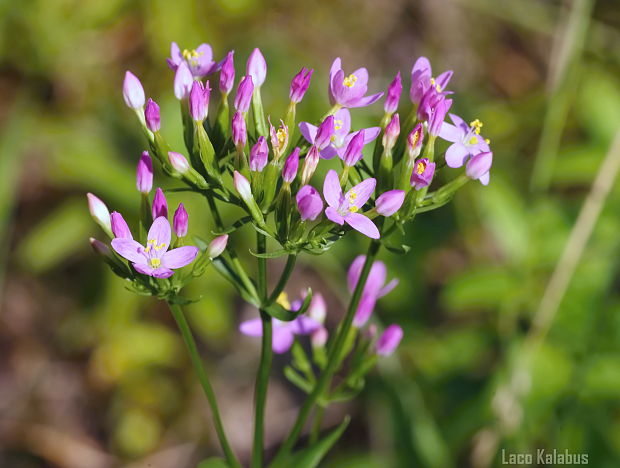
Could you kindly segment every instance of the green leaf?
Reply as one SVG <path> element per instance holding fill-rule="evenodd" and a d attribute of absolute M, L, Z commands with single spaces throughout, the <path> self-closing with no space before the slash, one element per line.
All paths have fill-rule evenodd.
<path fill-rule="evenodd" d="M 197 468 L 230 468 L 230 466 L 225 460 L 220 458 L 213 457 L 200 462 L 197 466 Z"/>
<path fill-rule="evenodd" d="M 411 247 L 405 244 L 398 245 L 390 244 L 386 243 L 388 242 L 381 241 L 382 245 L 384 245 L 387 250 L 391 252 L 399 255 L 403 255 L 409 252 L 411 248 Z"/>
<path fill-rule="evenodd" d="M 312 290 L 308 288 L 306 296 L 300 308 L 295 311 L 289 310 L 284 307 L 276 302 L 262 309 L 271 316 L 277 319 L 284 321 L 291 321 L 300 315 L 306 312 L 309 306 L 312 299 Z"/>
<path fill-rule="evenodd" d="M 287 379 L 296 386 L 303 391 L 307 393 L 311 393 L 313 387 L 311 383 L 309 382 L 290 366 L 286 366 L 284 370 L 284 374 Z"/>
<path fill-rule="evenodd" d="M 328 452 L 338 440 L 350 422 L 350 417 L 346 416 L 342 423 L 334 430 L 316 444 L 301 451 L 295 454 L 286 461 L 286 465 L 281 465 L 270 467 L 273 468 L 284 468 L 284 466 L 288 467 L 303 468 L 316 468 Z"/>
<path fill-rule="evenodd" d="M 295 254 L 296 252 L 286 249 L 282 249 L 270 252 L 263 253 L 259 253 L 253 252 L 250 248 L 249 251 L 253 256 L 260 258 L 272 259 L 273 258 L 278 258 L 286 255 Z"/>

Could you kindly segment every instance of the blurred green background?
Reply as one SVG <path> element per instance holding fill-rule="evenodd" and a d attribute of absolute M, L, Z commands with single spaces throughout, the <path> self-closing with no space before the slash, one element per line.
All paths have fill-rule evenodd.
<path fill-rule="evenodd" d="M 572 249 L 580 261 L 574 273 L 566 268 L 571 284 L 536 336 L 542 297 L 594 179 L 620 127 L 620 7 L 617 0 L 355 0 L 306 2 L 233 0 L 191 1 L 0 0 L 0 369 L 0 466 L 12 468 L 189 467 L 217 452 L 205 402 L 167 309 L 155 301 L 131 295 L 90 251 L 88 236 L 102 236 L 88 215 L 84 193 L 91 190 L 135 222 L 139 200 L 133 182 L 136 161 L 145 144 L 133 114 L 125 107 L 120 90 L 125 69 L 132 70 L 162 107 L 163 132 L 174 148 L 182 149 L 178 105 L 172 93 L 172 73 L 164 63 L 172 40 L 187 48 L 208 41 L 218 59 L 233 48 L 239 74 L 251 49 L 260 46 L 270 65 L 262 99 L 273 117 L 285 112 L 290 78 L 304 65 L 315 69 L 311 90 L 299 109 L 302 118 L 314 120 L 327 109 L 327 73 L 334 56 L 342 56 L 346 70 L 366 65 L 371 72 L 370 92 L 383 90 L 398 69 L 404 74 L 406 104 L 410 69 L 416 56 L 428 55 L 436 71 L 454 69 L 455 112 L 470 120 L 481 118 L 495 154 L 490 186 L 470 182 L 449 206 L 417 218 L 405 241 L 413 247 L 408 255 L 381 254 L 402 285 L 379 303 L 377 315 L 383 323 L 399 322 L 406 331 L 398 356 L 384 361 L 353 405 L 331 407 L 325 423 L 332 426 L 346 413 L 353 414 L 352 426 L 323 465 L 330 467 L 501 466 L 501 451 L 533 453 L 538 448 L 588 454 L 591 466 L 614 467 L 620 463 L 620 191 L 615 183 L 606 199 L 592 198 L 604 207 L 584 248 Z M 252 313 L 212 271 L 191 287 L 187 294 L 204 298 L 188 309 L 215 384 L 232 444 L 246 461 L 250 450 L 252 388 L 259 343 L 239 335 L 235 328 L 242 317 Z M 294 294 L 308 283 L 328 298 L 331 324 L 341 315 L 347 297 L 343 279 L 348 262 L 367 246 L 361 236 L 351 235 L 327 255 L 302 259 L 288 292 Z M 284 435 L 301 397 L 280 375 L 287 355 L 276 358 L 268 409 L 267 442 L 272 449 Z M 191 233 L 207 233 L 211 223 L 201 200 L 188 199 Z M 377 122 L 383 112 L 379 105 L 353 112 L 356 127 Z M 527 347 L 533 329 L 537 347 Z"/>

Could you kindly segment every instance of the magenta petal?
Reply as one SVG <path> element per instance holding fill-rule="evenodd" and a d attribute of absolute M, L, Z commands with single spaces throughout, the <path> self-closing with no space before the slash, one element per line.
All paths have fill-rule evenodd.
<path fill-rule="evenodd" d="M 343 225 L 345 220 L 338 212 L 336 208 L 332 207 L 328 207 L 327 209 L 326 207 L 325 213 L 326 217 L 336 224 Z"/>
<path fill-rule="evenodd" d="M 381 131 L 381 127 L 370 127 L 365 129 L 364 138 L 364 143 L 368 143 L 376 139 L 378 135 L 379 135 Z"/>
<path fill-rule="evenodd" d="M 348 271 L 347 278 L 348 287 L 351 292 L 355 289 L 361 273 L 364 264 L 366 259 L 366 255 L 358 255 L 355 259 L 350 266 Z"/>
<path fill-rule="evenodd" d="M 351 201 L 351 195 L 355 194 L 352 201 L 351 206 L 355 206 L 359 209 L 365 204 L 372 194 L 376 186 L 376 179 L 372 178 L 369 178 L 364 180 L 358 184 L 352 187 L 344 196 L 345 200 Z"/>
<path fill-rule="evenodd" d="M 351 108 L 364 107 L 368 106 L 378 101 L 382 97 L 384 93 L 383 92 L 372 95 L 369 95 L 361 98 L 355 101 L 355 103 L 347 106 Z"/>
<path fill-rule="evenodd" d="M 379 294 L 381 289 L 384 285 L 387 277 L 387 269 L 385 264 L 381 261 L 375 261 L 372 266 L 364 289 L 364 293 L 370 293 L 375 296 Z"/>
<path fill-rule="evenodd" d="M 161 258 L 162 266 L 166 268 L 175 269 L 186 266 L 194 260 L 199 252 L 198 247 L 192 246 L 185 246 L 176 248 L 166 252 Z"/>
<path fill-rule="evenodd" d="M 445 156 L 445 160 L 447 165 L 452 168 L 456 168 L 461 167 L 464 163 L 466 158 L 470 153 L 466 147 L 460 143 L 455 143 L 450 146 L 446 152 Z"/>
<path fill-rule="evenodd" d="M 167 278 L 171 277 L 174 273 L 174 271 L 170 269 L 163 267 L 159 267 L 161 268 L 154 269 L 151 275 L 152 276 L 158 278 Z"/>
<path fill-rule="evenodd" d="M 274 327 L 273 332 L 272 348 L 275 353 L 280 354 L 284 353 L 289 350 L 293 343 L 294 339 L 294 335 L 292 331 L 286 326 L 280 327 Z"/>
<path fill-rule="evenodd" d="M 262 336 L 262 323 L 260 318 L 256 318 L 242 322 L 239 327 L 239 330 L 242 334 L 253 337 L 258 337 Z"/>
<path fill-rule="evenodd" d="M 344 219 L 346 223 L 356 230 L 365 235 L 373 239 L 377 239 L 380 237 L 380 233 L 375 225 L 370 219 L 363 215 L 359 213 L 349 213 Z"/>
<path fill-rule="evenodd" d="M 320 151 L 320 154 L 321 158 L 326 159 L 331 159 L 335 156 L 339 154 L 337 150 L 334 146 L 330 145 Z"/>
<path fill-rule="evenodd" d="M 170 225 L 166 217 L 160 216 L 154 220 L 149 230 L 147 237 L 148 240 L 154 240 L 157 246 L 164 245 L 159 249 L 164 251 L 168 248 L 171 238 L 171 230 Z"/>
<path fill-rule="evenodd" d="M 313 144 L 315 139 L 318 128 L 315 126 L 307 122 L 299 122 L 299 128 L 302 135 L 309 143 Z"/>
<path fill-rule="evenodd" d="M 380 290 L 378 294 L 380 298 L 386 295 L 390 292 L 398 285 L 399 281 L 395 278 L 382 288 Z"/>
<path fill-rule="evenodd" d="M 453 74 L 453 70 L 449 70 L 440 74 L 435 80 L 437 85 L 439 85 L 441 90 L 443 91 L 449 82 Z"/>
<path fill-rule="evenodd" d="M 366 324 L 366 323 L 372 314 L 376 303 L 376 296 L 372 294 L 364 294 L 361 299 L 353 321 L 353 325 L 359 328 Z"/>
<path fill-rule="evenodd" d="M 328 204 L 332 207 L 338 207 L 341 201 L 342 197 L 342 192 L 338 175 L 335 170 L 331 169 L 327 174 L 324 181 L 323 191 L 324 197 Z"/>
<path fill-rule="evenodd" d="M 294 333 L 300 335 L 307 335 L 312 333 L 321 327 L 320 323 L 310 317 L 303 315 L 301 315 L 291 322 L 290 323 L 290 330 Z"/>
<path fill-rule="evenodd" d="M 147 260 L 144 254 L 144 247 L 133 239 L 125 238 L 116 238 L 111 241 L 111 245 L 118 254 L 129 261 L 145 265 Z"/>

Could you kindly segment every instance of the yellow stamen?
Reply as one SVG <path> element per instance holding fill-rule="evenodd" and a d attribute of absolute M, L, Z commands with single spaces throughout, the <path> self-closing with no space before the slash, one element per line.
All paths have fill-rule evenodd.
<path fill-rule="evenodd" d="M 475 119 L 474 121 L 470 122 L 470 127 L 474 128 L 475 133 L 479 135 L 483 124 L 479 119 Z"/>
<path fill-rule="evenodd" d="M 151 258 L 149 261 L 151 267 L 155 269 L 161 266 L 161 259 L 157 258 Z"/>
<path fill-rule="evenodd" d="M 486 138 L 488 139 L 485 139 L 485 142 L 488 146 L 490 143 L 490 139 Z"/>
<path fill-rule="evenodd" d="M 354 213 L 358 212 L 359 208 L 357 206 L 353 205 L 349 207 L 349 212 Z"/>
<path fill-rule="evenodd" d="M 343 122 L 343 121 L 339 119 L 335 119 L 337 120 L 334 120 L 334 129 L 336 130 L 340 130 L 342 128 Z"/>
<path fill-rule="evenodd" d="M 357 194 L 353 191 L 351 191 L 349 195 L 349 202 L 352 203 L 357 199 Z"/>
<path fill-rule="evenodd" d="M 442 88 L 441 87 L 436 81 L 434 78 L 431 78 L 430 81 L 431 86 L 436 87 L 434 88 L 438 91 L 436 92 L 442 92 Z"/>
<path fill-rule="evenodd" d="M 416 168 L 416 173 L 419 175 L 423 174 L 426 168 L 426 163 L 422 161 L 419 161 Z"/>
<path fill-rule="evenodd" d="M 194 49 L 190 50 L 186 49 L 184 49 L 182 53 L 183 58 L 187 60 L 187 61 L 191 63 L 191 65 L 196 66 L 198 65 L 198 58 L 203 55 L 203 52 L 198 52 Z"/>
<path fill-rule="evenodd" d="M 469 145 L 474 145 L 478 143 L 478 137 L 474 136 L 472 136 L 469 140 Z"/>
<path fill-rule="evenodd" d="M 281 292 L 283 293 L 280 293 L 276 301 L 278 304 L 285 308 L 290 310 L 291 306 L 288 296 L 285 292 Z"/>
<path fill-rule="evenodd" d="M 349 76 L 344 78 L 343 83 L 343 85 L 348 87 L 350 88 L 354 86 L 358 78 L 354 74 L 350 74 Z"/>
<path fill-rule="evenodd" d="M 284 143 L 287 137 L 286 132 L 284 128 L 280 127 L 277 131 L 276 134 L 278 142 L 279 147 L 283 146 Z"/>

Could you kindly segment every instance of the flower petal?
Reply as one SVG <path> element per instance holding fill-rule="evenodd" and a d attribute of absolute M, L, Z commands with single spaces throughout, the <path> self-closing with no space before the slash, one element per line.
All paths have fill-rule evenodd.
<path fill-rule="evenodd" d="M 124 258 L 132 262 L 146 265 L 147 260 L 144 254 L 144 247 L 135 240 L 127 238 L 116 238 L 111 241 L 111 244 L 115 251 Z"/>
<path fill-rule="evenodd" d="M 344 219 L 346 223 L 356 230 L 365 235 L 373 239 L 376 239 L 380 238 L 380 234 L 376 226 L 370 219 L 363 215 L 359 213 L 349 213 Z"/>
<path fill-rule="evenodd" d="M 379 297 L 382 297 L 386 295 L 390 292 L 399 284 L 399 280 L 395 278 L 396 279 L 393 279 L 386 285 L 380 289 L 379 294 L 378 292 Z"/>
<path fill-rule="evenodd" d="M 239 330 L 243 335 L 254 337 L 258 337 L 262 336 L 262 322 L 260 318 L 256 318 L 242 322 L 239 326 Z"/>
<path fill-rule="evenodd" d="M 345 220 L 338 212 L 336 208 L 332 207 L 328 207 L 327 209 L 326 207 L 325 213 L 326 217 L 336 224 L 343 225 Z"/>
<path fill-rule="evenodd" d="M 340 141 L 349 134 L 351 127 L 351 120 L 350 111 L 346 108 L 342 108 L 334 114 L 335 128 L 334 134 L 336 141 Z"/>
<path fill-rule="evenodd" d="M 353 321 L 353 325 L 359 328 L 366 324 L 373 312 L 376 302 L 376 296 L 372 294 L 364 294 L 361 299 Z"/>
<path fill-rule="evenodd" d="M 338 151 L 334 146 L 330 145 L 320 151 L 320 155 L 322 159 L 332 159 L 334 156 L 339 155 Z"/>
<path fill-rule="evenodd" d="M 463 145 L 459 143 L 455 143 L 450 146 L 446 152 L 445 157 L 446 163 L 449 167 L 453 168 L 457 168 L 463 166 L 465 160 L 470 153 L 468 149 Z"/>
<path fill-rule="evenodd" d="M 320 323 L 310 317 L 303 315 L 301 315 L 291 322 L 289 329 L 294 333 L 300 335 L 307 335 L 312 333 L 321 327 Z"/>
<path fill-rule="evenodd" d="M 342 191 L 338 175 L 335 170 L 331 169 L 327 174 L 324 181 L 323 191 L 324 197 L 328 204 L 332 207 L 338 207 L 341 201 L 342 197 Z"/>
<path fill-rule="evenodd" d="M 352 108 L 365 107 L 370 105 L 381 99 L 384 93 L 382 92 L 379 93 L 362 97 L 357 100 L 353 103 L 348 105 L 348 107 Z"/>
<path fill-rule="evenodd" d="M 168 278 L 174 274 L 172 270 L 165 268 L 160 268 L 154 269 L 145 264 L 140 264 L 134 263 L 133 266 L 135 270 L 142 274 L 154 277 L 161 278 Z"/>
<path fill-rule="evenodd" d="M 166 268 L 175 269 L 186 266 L 194 260 L 199 252 L 198 247 L 192 246 L 185 246 L 173 249 L 164 253 L 161 259 L 162 266 Z"/>
<path fill-rule="evenodd" d="M 287 327 L 274 327 L 273 332 L 272 348 L 275 353 L 280 354 L 284 353 L 289 350 L 293 343 L 294 339 L 294 335 L 292 331 Z"/>
<path fill-rule="evenodd" d="M 479 180 L 481 184 L 485 185 L 485 186 L 489 184 L 490 178 L 490 172 L 488 172 L 480 176 L 478 180 Z"/>
<path fill-rule="evenodd" d="M 366 259 L 366 255 L 358 255 L 355 259 L 350 266 L 348 271 L 347 278 L 348 287 L 351 292 L 355 289 L 361 273 L 364 264 Z"/>
<path fill-rule="evenodd" d="M 459 128 L 446 122 L 443 122 L 440 129 L 439 133 L 439 137 L 449 142 L 453 143 L 462 140 L 463 134 Z"/>
<path fill-rule="evenodd" d="M 358 184 L 352 187 L 344 196 L 344 197 L 347 202 L 351 202 L 350 205 L 355 207 L 360 208 L 365 204 L 372 194 L 376 186 L 376 179 L 372 178 L 369 178 L 364 180 Z"/>
<path fill-rule="evenodd" d="M 313 144 L 315 139 L 318 128 L 315 126 L 307 122 L 299 122 L 299 128 L 302 135 L 310 144 Z"/>
<path fill-rule="evenodd" d="M 166 251 L 170 243 L 171 237 L 171 230 L 169 222 L 165 217 L 161 216 L 156 218 L 150 228 L 147 237 L 148 240 L 154 240 L 157 246 L 164 245 L 158 250 Z"/>
<path fill-rule="evenodd" d="M 364 135 L 364 141 L 366 144 L 376 139 L 380 133 L 382 128 L 378 127 L 370 127 L 363 130 L 365 131 Z"/>

